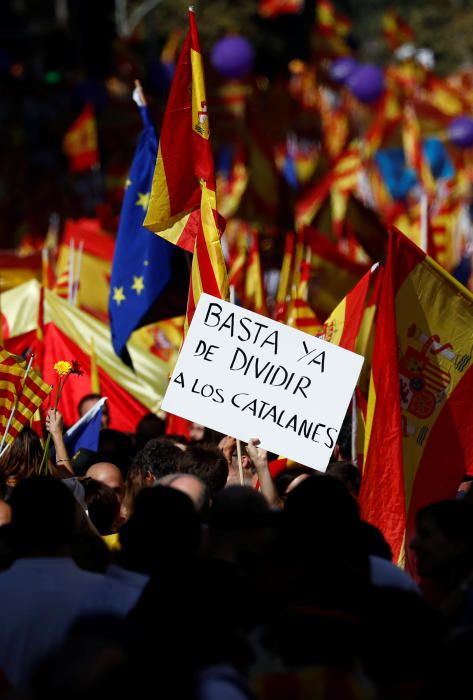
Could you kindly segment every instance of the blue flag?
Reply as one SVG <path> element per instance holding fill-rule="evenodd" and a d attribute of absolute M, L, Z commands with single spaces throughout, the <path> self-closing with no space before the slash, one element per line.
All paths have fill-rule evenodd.
<path fill-rule="evenodd" d="M 145 126 L 140 137 L 125 188 L 112 268 L 109 301 L 109 314 L 111 326 L 112 343 L 115 351 L 126 363 L 132 365 L 126 346 L 129 337 L 134 330 L 148 323 L 185 313 L 189 271 L 183 252 L 162 238 L 142 226 L 147 211 L 158 147 L 156 134 L 146 107 L 139 106 Z"/>
<path fill-rule="evenodd" d="M 80 448 L 84 448 L 94 451 L 98 451 L 99 437 L 104 402 L 108 399 L 106 397 L 102 397 L 64 434 L 64 441 L 67 452 L 72 457 Z"/>

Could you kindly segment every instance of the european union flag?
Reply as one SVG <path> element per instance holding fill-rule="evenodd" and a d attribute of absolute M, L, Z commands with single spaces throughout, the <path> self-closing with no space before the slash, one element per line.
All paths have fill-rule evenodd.
<path fill-rule="evenodd" d="M 112 343 L 115 351 L 127 364 L 132 365 L 126 346 L 129 337 L 134 330 L 149 323 L 185 313 L 187 298 L 189 267 L 185 259 L 185 253 L 142 226 L 149 200 L 158 147 L 155 130 L 146 106 L 139 106 L 145 126 L 140 137 L 126 184 L 112 268 L 109 303 Z"/>

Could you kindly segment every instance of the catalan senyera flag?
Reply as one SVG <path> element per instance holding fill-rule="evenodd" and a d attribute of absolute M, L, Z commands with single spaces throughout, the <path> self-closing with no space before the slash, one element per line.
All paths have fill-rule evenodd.
<path fill-rule="evenodd" d="M 352 24 L 348 18 L 336 10 L 331 0 L 318 0 L 316 7 L 316 13 L 317 23 L 316 30 L 324 37 L 328 51 L 332 55 L 341 56 L 350 54 L 351 50 L 346 41 L 346 39 L 350 32 Z"/>
<path fill-rule="evenodd" d="M 191 322 L 200 296 L 204 292 L 225 300 L 229 300 L 229 287 L 225 262 L 221 245 L 220 232 L 215 219 L 215 193 L 210 190 L 203 183 L 202 190 L 200 217 L 192 264 L 187 310 L 184 326 L 184 335 Z"/>
<path fill-rule="evenodd" d="M 71 126 L 65 135 L 63 141 L 63 150 L 69 159 L 69 167 L 72 172 L 81 172 L 86 170 L 99 163 L 97 127 L 92 104 L 86 104 L 80 115 Z"/>
<path fill-rule="evenodd" d="M 291 274 L 293 263 L 295 240 L 294 233 L 290 232 L 286 234 L 284 251 L 275 306 L 274 311 L 274 318 L 278 321 L 285 322 L 288 308 L 288 302 L 290 297 L 291 279 Z"/>
<path fill-rule="evenodd" d="M 413 41 L 415 35 L 413 30 L 405 20 L 403 20 L 397 11 L 393 9 L 389 9 L 383 14 L 382 23 L 383 35 L 390 49 L 394 51 L 395 49 L 404 44 Z"/>
<path fill-rule="evenodd" d="M 360 499 L 362 517 L 381 529 L 392 548 L 395 560 L 413 570 L 413 563 L 409 555 L 409 543 L 415 527 L 415 513 L 424 505 L 437 500 L 454 497 L 463 475 L 473 462 L 473 428 L 471 420 L 471 397 L 473 390 L 472 346 L 473 295 L 401 233 L 394 228 L 390 236 L 377 310 L 370 385 L 368 399 L 365 441 L 365 457 Z"/>
<path fill-rule="evenodd" d="M 251 246 L 248 255 L 245 278 L 244 303 L 245 307 L 258 313 L 264 315 L 268 315 L 264 283 L 259 250 L 257 233 L 253 232 Z"/>
<path fill-rule="evenodd" d="M 406 105 L 404 109 L 404 115 L 402 133 L 404 150 L 406 162 L 414 171 L 417 175 L 422 186 L 428 196 L 431 197 L 435 196 L 436 187 L 429 163 L 423 151 L 423 148 L 420 125 L 416 114 L 412 105 Z"/>
<path fill-rule="evenodd" d="M 322 324 L 313 310 L 308 303 L 309 284 L 311 273 L 311 251 L 309 246 L 306 247 L 305 258 L 301 261 L 300 268 L 299 281 L 297 287 L 293 289 L 293 295 L 290 301 L 288 313 L 287 324 L 308 334 L 315 335 L 320 331 Z"/>
<path fill-rule="evenodd" d="M 209 140 L 210 132 L 202 60 L 194 13 L 189 11 L 190 27 L 179 56 L 164 115 L 161 131 L 158 152 L 147 212 L 143 225 L 172 243 L 193 253 L 201 214 L 201 179 L 206 182 L 207 189 L 215 194 L 214 166 Z"/>
<path fill-rule="evenodd" d="M 34 414 L 51 392 L 51 386 L 42 380 L 38 373 L 30 369 L 27 374 L 27 361 L 8 352 L 0 347 L 0 424 L 3 436 L 11 413 L 14 412 L 12 421 L 5 439 L 6 444 L 11 444 L 22 430 L 30 421 Z"/>

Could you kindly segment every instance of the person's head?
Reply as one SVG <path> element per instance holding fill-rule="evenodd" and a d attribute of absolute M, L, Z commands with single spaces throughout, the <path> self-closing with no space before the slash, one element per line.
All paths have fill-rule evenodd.
<path fill-rule="evenodd" d="M 120 528 L 120 563 L 126 568 L 150 574 L 157 569 L 173 563 L 182 564 L 194 556 L 200 543 L 200 522 L 193 503 L 189 497 L 176 489 L 158 485 L 152 488 L 144 489 L 137 495 L 133 512 L 128 521 Z"/>
<path fill-rule="evenodd" d="M 210 445 L 194 445 L 188 447 L 185 452 L 181 453 L 181 458 L 179 462 L 177 471 L 187 474 L 192 474 L 200 478 L 206 485 L 209 490 L 212 501 L 218 492 L 226 486 L 229 471 L 227 462 L 223 454 L 216 448 Z"/>
<path fill-rule="evenodd" d="M 0 499 L 0 527 L 7 525 L 11 522 L 11 506 L 3 500 Z"/>
<path fill-rule="evenodd" d="M 189 428 L 189 437 L 190 441 L 202 441 L 204 438 L 204 434 L 206 429 L 204 425 L 196 423 L 197 422 L 192 422 Z"/>
<path fill-rule="evenodd" d="M 7 485 L 12 486 L 24 479 L 35 475 L 41 463 L 43 455 L 43 449 L 39 438 L 35 432 L 29 427 L 25 427 L 20 433 L 5 453 L 0 459 L 0 474 Z"/>
<path fill-rule="evenodd" d="M 18 556 L 59 556 L 63 554 L 70 543 L 75 528 L 76 508 L 76 501 L 69 489 L 56 479 L 48 477 L 32 477 L 21 482 L 13 490 L 10 501 L 12 512 L 11 528 L 15 550 Z"/>
<path fill-rule="evenodd" d="M 158 481 L 158 485 L 168 486 L 184 493 L 191 499 L 197 512 L 202 514 L 206 512 L 210 504 L 210 498 L 208 488 L 201 479 L 194 475 L 188 474 L 175 473 L 163 477 Z"/>
<path fill-rule="evenodd" d="M 211 508 L 209 516 L 209 545 L 211 554 L 215 557 L 234 562 L 246 560 L 250 557 L 261 556 L 266 552 L 272 541 L 275 521 L 278 514 L 271 511 L 266 500 L 262 494 L 248 486 L 233 485 L 217 493 Z"/>
<path fill-rule="evenodd" d="M 275 477 L 274 481 L 276 489 L 281 500 L 285 500 L 290 492 L 306 479 L 314 475 L 314 470 L 308 467 L 301 465 L 296 465 L 296 466 L 284 469 Z"/>
<path fill-rule="evenodd" d="M 360 534 L 366 550 L 369 555 L 373 555 L 391 562 L 393 558 L 391 547 L 380 530 L 369 522 L 362 520 L 360 523 Z"/>
<path fill-rule="evenodd" d="M 151 486 L 159 479 L 167 475 L 178 471 L 178 465 L 182 456 L 182 451 L 171 442 L 165 438 L 156 438 L 149 441 L 143 449 L 136 455 L 135 464 L 139 465 L 142 474 L 145 481 L 145 485 Z"/>
<path fill-rule="evenodd" d="M 326 474 L 338 479 L 343 483 L 354 498 L 358 498 L 361 485 L 361 474 L 358 468 L 348 461 L 338 461 L 332 462 L 327 466 Z"/>
<path fill-rule="evenodd" d="M 81 398 L 77 407 L 79 418 L 86 414 L 102 397 L 100 394 L 93 393 L 89 393 Z M 109 428 L 110 422 L 110 416 L 108 404 L 108 401 L 106 401 L 103 406 L 102 412 L 101 425 L 101 429 Z"/>
<path fill-rule="evenodd" d="M 100 430 L 99 439 L 99 453 L 102 461 L 111 463 L 117 466 L 120 470 L 124 479 L 131 464 L 134 453 L 134 448 L 132 438 L 127 434 L 117 430 L 108 428 Z"/>
<path fill-rule="evenodd" d="M 189 441 L 192 443 L 218 445 L 224 436 L 224 435 L 215 430 L 212 429 L 198 423 L 193 422 L 190 426 L 189 431 Z"/>
<path fill-rule="evenodd" d="M 247 451 L 247 444 L 243 442 L 240 442 L 241 460 L 242 464 L 243 478 L 246 486 L 254 486 L 254 484 L 257 479 L 256 472 Z M 229 465 L 229 473 L 227 481 L 227 486 L 234 485 L 241 485 L 240 478 L 240 474 L 237 445 L 236 444 L 231 455 L 231 461 Z"/>
<path fill-rule="evenodd" d="M 95 479 L 86 477 L 81 482 L 84 488 L 85 501 L 88 515 L 91 521 L 97 530 L 101 535 L 107 535 L 113 533 L 115 530 L 120 511 L 120 504 L 116 494 L 112 489 L 104 483 Z"/>
<path fill-rule="evenodd" d="M 85 476 L 100 482 L 104 484 L 113 490 L 120 503 L 121 502 L 124 494 L 124 482 L 122 474 L 119 468 L 110 462 L 99 462 L 92 465 L 87 471 Z"/>
<path fill-rule="evenodd" d="M 166 425 L 164 420 L 152 413 L 148 413 L 140 419 L 137 425 L 135 433 L 135 444 L 137 450 L 141 450 L 149 440 L 164 436 Z"/>
<path fill-rule="evenodd" d="M 473 506 L 465 501 L 451 500 L 444 500 L 430 504 L 419 510 L 416 516 L 416 530 L 410 544 L 411 549 L 415 552 L 418 572 L 423 578 L 438 579 L 447 584 L 467 574 L 473 567 Z"/>

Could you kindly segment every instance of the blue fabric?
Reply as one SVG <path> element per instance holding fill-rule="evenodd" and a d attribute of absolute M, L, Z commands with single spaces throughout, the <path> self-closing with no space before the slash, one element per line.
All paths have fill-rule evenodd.
<path fill-rule="evenodd" d="M 381 173 L 384 182 L 392 198 L 398 200 L 404 200 L 409 191 L 417 182 L 417 178 L 414 171 L 406 167 L 405 155 L 402 148 L 391 148 L 379 150 L 376 154 L 375 158 Z"/>
<path fill-rule="evenodd" d="M 112 343 L 116 353 L 131 365 L 126 348 L 126 344 L 131 333 L 141 326 L 144 318 L 170 281 L 172 274 L 172 261 L 176 247 L 142 226 L 146 213 L 158 149 L 157 137 L 146 107 L 140 107 L 145 127 L 140 137 L 127 181 L 121 213 L 112 268 L 109 303 Z"/>
<path fill-rule="evenodd" d="M 84 448 L 94 451 L 98 451 L 100 429 L 103 410 L 103 405 L 106 399 L 102 398 L 67 431 L 64 436 L 65 445 L 68 455 L 73 456 L 80 448 Z"/>
<path fill-rule="evenodd" d="M 435 179 L 444 178 L 450 178 L 454 176 L 455 172 L 453 165 L 449 157 L 446 149 L 443 143 L 439 140 L 435 138 L 428 138 L 423 143 L 423 151 L 429 163 L 432 174 Z"/>

